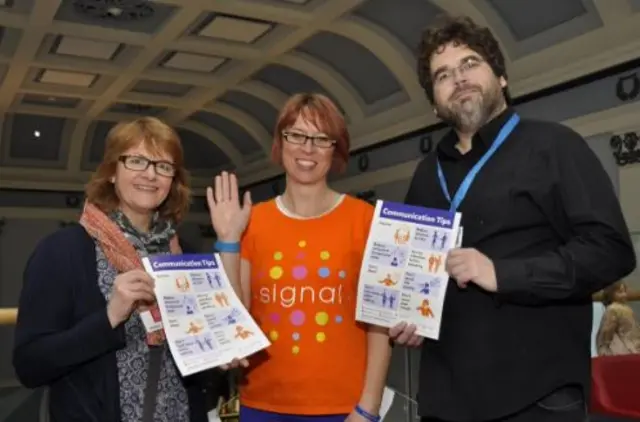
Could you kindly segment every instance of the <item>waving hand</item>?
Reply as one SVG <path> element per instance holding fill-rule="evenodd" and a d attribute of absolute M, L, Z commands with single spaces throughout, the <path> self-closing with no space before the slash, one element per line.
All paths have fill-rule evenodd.
<path fill-rule="evenodd" d="M 206 193 L 212 225 L 219 239 L 226 242 L 235 242 L 239 241 L 248 223 L 252 204 L 249 190 L 245 192 L 242 205 L 240 202 L 237 179 L 235 175 L 227 172 L 223 172 L 214 178 L 214 187 L 208 187 Z"/>

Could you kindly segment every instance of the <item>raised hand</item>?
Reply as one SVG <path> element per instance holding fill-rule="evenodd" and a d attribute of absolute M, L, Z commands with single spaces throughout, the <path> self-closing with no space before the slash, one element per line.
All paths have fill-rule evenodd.
<path fill-rule="evenodd" d="M 248 223 L 252 204 L 249 190 L 245 192 L 242 205 L 240 202 L 238 188 L 238 184 L 236 176 L 227 172 L 223 172 L 214 178 L 214 187 L 208 187 L 206 192 L 212 225 L 217 235 L 219 240 L 226 242 L 238 242 Z"/>

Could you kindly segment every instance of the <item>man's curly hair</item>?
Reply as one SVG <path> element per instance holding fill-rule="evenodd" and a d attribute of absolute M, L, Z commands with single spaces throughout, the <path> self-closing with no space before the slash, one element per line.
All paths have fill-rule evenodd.
<path fill-rule="evenodd" d="M 437 52 L 445 45 L 451 43 L 455 45 L 465 45 L 480 55 L 489 65 L 496 76 L 507 78 L 504 56 L 497 41 L 489 29 L 478 25 L 467 17 L 456 17 L 444 15 L 437 18 L 435 22 L 423 32 L 419 47 L 417 65 L 419 81 L 429 99 L 433 104 L 433 83 L 431 75 L 430 65 L 433 54 Z M 505 87 L 504 94 L 509 102 L 509 96 Z"/>

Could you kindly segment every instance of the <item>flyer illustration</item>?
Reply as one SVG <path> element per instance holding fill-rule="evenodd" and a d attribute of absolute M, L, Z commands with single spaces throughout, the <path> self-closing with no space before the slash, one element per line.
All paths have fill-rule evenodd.
<path fill-rule="evenodd" d="M 442 311 L 449 277 L 445 269 L 445 262 L 448 251 L 461 243 L 460 213 L 443 210 L 422 208 L 393 202 L 378 200 L 376 206 L 359 278 L 356 319 L 360 321 L 386 327 L 392 327 L 401 321 L 416 325 L 418 335 L 438 340 L 440 329 Z"/>
<path fill-rule="evenodd" d="M 146 271 L 154 277 L 156 298 L 158 302 L 162 323 L 171 352 L 182 375 L 185 376 L 228 363 L 235 358 L 244 358 L 269 346 L 270 342 L 255 322 L 234 291 L 222 266 L 218 254 L 186 254 L 182 255 L 156 255 L 142 259 Z"/>

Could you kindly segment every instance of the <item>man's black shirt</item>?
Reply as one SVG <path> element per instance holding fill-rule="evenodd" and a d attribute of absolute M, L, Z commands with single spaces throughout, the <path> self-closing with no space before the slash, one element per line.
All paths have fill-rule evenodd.
<path fill-rule="evenodd" d="M 472 283 L 462 290 L 452 281 L 448 284 L 439 341 L 425 341 L 422 353 L 418 398 L 420 415 L 455 421 L 485 421 L 520 411 L 561 386 L 578 383 L 588 395 L 590 383 L 590 345 L 592 322 L 592 294 L 627 275 L 635 268 L 635 255 L 630 236 L 611 182 L 598 159 L 579 134 L 560 124 L 522 119 L 511 134 L 478 173 L 458 211 L 462 212 L 463 247 L 476 248 L 494 262 L 498 286 L 498 293 L 488 293 Z M 463 155 L 454 147 L 458 139 L 454 131 L 444 136 L 436 150 L 417 166 L 405 203 L 448 210 L 449 204 L 439 184 L 436 158 L 440 161 L 452 199 L 465 176 L 490 146 L 514 110 L 507 110 L 480 129 L 473 139 L 471 150 Z"/>

